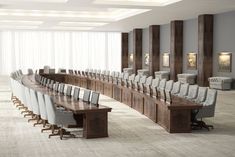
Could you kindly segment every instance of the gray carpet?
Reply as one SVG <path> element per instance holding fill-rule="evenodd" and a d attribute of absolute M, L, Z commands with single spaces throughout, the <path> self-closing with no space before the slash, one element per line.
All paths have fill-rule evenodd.
<path fill-rule="evenodd" d="M 109 112 L 109 138 L 89 139 L 81 138 L 81 130 L 74 130 L 77 134 L 77 138 L 67 138 L 61 141 L 58 136 L 48 139 L 49 132 L 40 133 L 42 126 L 33 127 L 32 122 L 28 123 L 27 118 L 23 118 L 19 110 L 15 108 L 9 100 L 11 95 L 10 91 L 9 82 L 7 77 L 0 77 L 0 157 L 76 157 L 125 157 L 153 157 L 160 156 L 166 157 L 170 156 L 179 157 L 213 157 L 225 157 L 235 156 L 235 91 L 219 92 L 215 118 L 206 119 L 206 122 L 214 125 L 215 129 L 209 132 L 205 130 L 184 134 L 170 134 L 158 125 L 136 111 L 130 108 L 125 105 L 105 96 L 101 96 L 100 103 L 114 108 L 110 114 Z"/>

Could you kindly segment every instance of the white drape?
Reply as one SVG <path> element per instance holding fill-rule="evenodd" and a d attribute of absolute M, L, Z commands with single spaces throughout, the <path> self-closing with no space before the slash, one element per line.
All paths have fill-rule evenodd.
<path fill-rule="evenodd" d="M 116 32 L 68 32 L 26 31 L 2 31 L 0 34 L 0 74 L 8 74 L 13 71 L 19 69 L 25 70 L 29 68 L 36 69 L 42 68 L 45 64 L 57 69 L 60 68 L 73 69 L 84 70 L 88 68 L 106 70 L 117 71 L 121 71 L 121 34 Z"/>

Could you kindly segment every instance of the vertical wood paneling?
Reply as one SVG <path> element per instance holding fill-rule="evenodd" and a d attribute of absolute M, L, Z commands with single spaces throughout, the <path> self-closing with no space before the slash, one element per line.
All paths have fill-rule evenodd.
<path fill-rule="evenodd" d="M 142 69 L 142 29 L 134 29 L 133 32 L 133 69 L 136 74 L 137 74 L 137 70 L 140 69 Z"/>
<path fill-rule="evenodd" d="M 122 69 L 120 70 L 123 70 L 123 68 L 128 68 L 128 33 L 122 33 L 121 36 L 121 55 L 122 53 L 121 60 L 121 67 Z"/>

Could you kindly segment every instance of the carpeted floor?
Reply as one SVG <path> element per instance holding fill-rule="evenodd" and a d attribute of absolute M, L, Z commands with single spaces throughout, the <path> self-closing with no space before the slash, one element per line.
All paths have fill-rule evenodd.
<path fill-rule="evenodd" d="M 81 138 L 82 130 L 71 130 L 77 133 L 77 138 L 67 138 L 61 141 L 58 136 L 48 139 L 49 132 L 41 133 L 40 131 L 42 126 L 33 127 L 32 122 L 28 123 L 27 118 L 23 118 L 18 109 L 14 107 L 10 100 L 11 92 L 8 78 L 1 76 L 0 81 L 0 157 L 79 157 L 152 157 L 203 157 L 228 157 L 235 156 L 235 91 L 219 92 L 216 109 L 216 117 L 205 120 L 209 123 L 214 125 L 215 129 L 210 131 L 202 130 L 184 134 L 170 134 L 157 124 L 125 105 L 105 96 L 101 96 L 100 101 L 101 104 L 112 107 L 113 109 L 111 113 L 109 113 L 109 138 L 89 139 Z"/>

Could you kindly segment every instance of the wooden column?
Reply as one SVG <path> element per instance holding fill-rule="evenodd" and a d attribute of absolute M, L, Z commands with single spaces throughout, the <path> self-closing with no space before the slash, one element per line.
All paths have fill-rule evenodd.
<path fill-rule="evenodd" d="M 136 74 L 137 74 L 137 70 L 140 69 L 142 69 L 142 29 L 134 29 L 133 32 L 133 69 Z"/>
<path fill-rule="evenodd" d="M 174 80 L 175 82 L 177 79 L 177 74 L 178 74 L 182 73 L 183 61 L 182 62 L 183 54 L 183 21 L 171 21 L 171 32 L 170 51 L 171 49 L 170 56 L 170 79 Z"/>
<path fill-rule="evenodd" d="M 212 76 L 213 68 L 213 15 L 200 15 L 198 18 L 198 61 L 198 84 L 201 86 L 207 86 L 209 85 L 208 78 Z"/>
<path fill-rule="evenodd" d="M 151 25 L 149 28 L 149 69 L 150 75 L 154 76 L 154 72 L 160 70 L 160 56 L 159 58 L 160 54 L 160 26 L 158 25 Z"/>
<path fill-rule="evenodd" d="M 128 33 L 122 33 L 121 36 L 121 55 L 122 53 L 121 60 L 121 70 L 122 72 L 123 68 L 128 68 Z"/>

